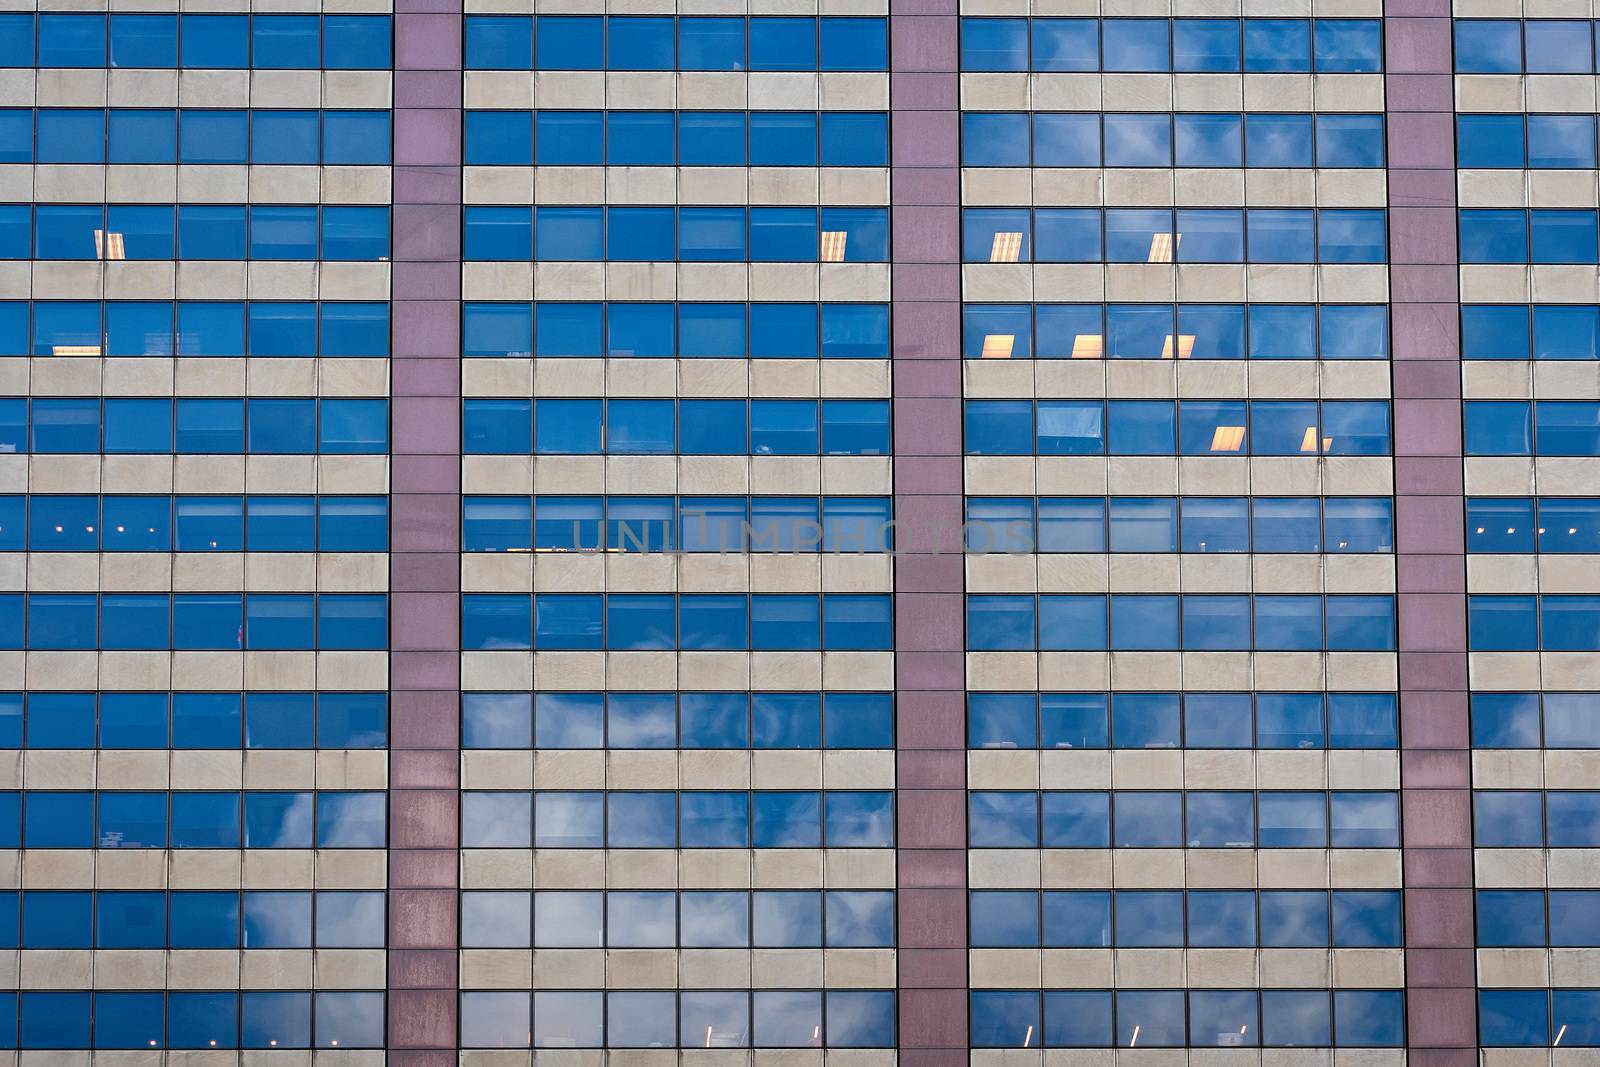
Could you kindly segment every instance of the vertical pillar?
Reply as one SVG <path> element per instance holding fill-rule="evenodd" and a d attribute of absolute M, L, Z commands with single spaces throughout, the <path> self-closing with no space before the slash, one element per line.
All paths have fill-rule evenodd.
<path fill-rule="evenodd" d="M 1409 1062 L 1416 1067 L 1471 1067 L 1477 1061 L 1464 502 L 1455 175 L 1452 26 L 1450 0 L 1388 0 L 1385 23 L 1394 429 L 1404 895 Z"/>
<path fill-rule="evenodd" d="M 963 483 L 960 344 L 961 326 L 958 11 L 956 0 L 892 0 L 890 19 L 894 505 L 897 524 L 894 584 L 896 657 L 900 1064 L 904 1067 L 965 1067 L 968 1061 L 967 998 L 964 562 L 962 555 Z"/>
<path fill-rule="evenodd" d="M 391 686 L 388 1010 L 389 1067 L 455 1067 L 457 1061 L 458 945 L 460 628 L 459 621 L 461 233 L 462 29 L 461 0 L 397 0 L 395 12 L 391 409 Z"/>

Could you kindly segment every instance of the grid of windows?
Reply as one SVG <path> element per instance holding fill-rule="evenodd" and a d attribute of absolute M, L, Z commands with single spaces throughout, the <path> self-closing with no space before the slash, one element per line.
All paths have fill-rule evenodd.
<path fill-rule="evenodd" d="M 888 791 L 792 790 L 688 790 L 676 791 L 467 791 L 462 794 L 462 848 L 621 849 L 851 849 L 894 848 L 894 794 Z"/>
<path fill-rule="evenodd" d="M 972 1045 L 977 1048 L 1292 1047 L 1397 1047 L 1404 1044 L 1404 1004 L 1401 990 L 1275 990 L 1173 990 L 1061 991 L 975 990 L 971 993 Z"/>
<path fill-rule="evenodd" d="M 885 71 L 888 63 L 888 21 L 882 17 L 708 16 L 520 16 L 468 15 L 465 20 L 465 67 L 470 70 L 761 71 Z"/>
<path fill-rule="evenodd" d="M 1127 455 L 1382 456 L 1390 454 L 1390 405 L 1385 401 L 1185 400 L 969 400 L 964 403 L 966 453 L 972 455 Z"/>
<path fill-rule="evenodd" d="M 469 165 L 519 166 L 538 165 L 630 166 L 885 167 L 889 164 L 888 117 L 884 112 L 821 111 L 554 111 L 468 110 L 464 118 L 464 162 Z"/>
<path fill-rule="evenodd" d="M 1249 73 L 1376 73 L 1382 70 L 1381 22 L 1375 19 L 1033 18 L 961 18 L 961 70 L 968 71 Z"/>
<path fill-rule="evenodd" d="M 386 111 L 354 110 L 174 108 L 40 108 L 36 110 L 0 109 L 0 163 L 155 165 L 388 165 L 391 160 L 391 113 Z"/>
<path fill-rule="evenodd" d="M 0 551 L 75 552 L 385 552 L 388 546 L 388 499 L 382 496 L 248 495 L 36 495 L 0 495 Z"/>
<path fill-rule="evenodd" d="M 538 1048 L 687 1049 L 766 1048 L 892 1048 L 895 1043 L 895 993 L 891 990 L 778 990 L 615 991 L 463 992 L 461 1002 L 463 1046 L 478 1048 Z"/>
<path fill-rule="evenodd" d="M 388 357 L 390 350 L 390 317 L 388 304 L 363 301 L 180 301 L 0 300 L 0 356 L 115 357 Z"/>
<path fill-rule="evenodd" d="M 387 736 L 387 693 L 379 692 L 104 692 L 37 691 L 28 693 L 0 693 L 0 748 L 137 750 L 306 749 L 360 750 L 384 748 Z"/>
<path fill-rule="evenodd" d="M 292 14 L 132 13 L 102 14 L 49 12 L 0 14 L 0 67 L 172 69 L 176 67 L 210 69 L 305 69 L 386 70 L 392 66 L 392 18 L 386 15 L 330 14 Z"/>
<path fill-rule="evenodd" d="M 464 749 L 501 749 L 726 750 L 887 749 L 893 747 L 893 694 L 882 692 L 569 692 L 523 693 L 470 692 L 462 695 Z"/>
<path fill-rule="evenodd" d="M 1330 17 L 852 14 L 431 13 L 0 11 L 0 573 L 0 751 L 0 850 L 27 850 L 21 878 L 0 894 L 0 950 L 18 955 L 15 991 L 0 992 L 0 1050 L 508 1050 L 845 1049 L 853 1067 L 881 1067 L 906 1043 L 994 1067 L 1012 1050 L 1466 1048 L 1507 1067 L 1512 1049 L 1600 1046 L 1600 995 L 1579 980 L 1600 935 L 1582 865 L 1600 845 L 1600 791 L 1587 788 L 1600 711 L 1583 666 L 1600 648 L 1600 600 L 1581 570 L 1600 550 L 1600 499 L 1583 494 L 1584 460 L 1600 456 L 1600 401 L 1580 365 L 1600 359 L 1600 309 L 1584 280 L 1600 263 L 1600 217 L 1581 188 L 1597 164 L 1597 20 L 1379 16 L 1370 3 Z M 1481 949 L 1469 974 L 1404 957 L 1420 905 L 1442 952 Z M 1408 846 L 1477 853 L 1421 890 Z M 1424 786 L 1410 751 L 1460 755 L 1464 775 Z M 456 963 L 386 1001 L 436 949 Z M 419 890 L 413 874 L 436 860 L 460 888 Z"/>
<path fill-rule="evenodd" d="M 1231 791 L 1209 790 L 1167 791 L 1003 791 L 973 790 L 969 793 L 968 830 L 971 848 L 1107 848 L 1130 849 L 1217 848 L 1399 848 L 1399 795 L 1391 791 Z"/>
<path fill-rule="evenodd" d="M 463 354 L 468 357 L 787 358 L 887 359 L 889 352 L 889 306 L 877 303 L 618 302 L 556 302 L 520 303 L 467 301 L 463 309 L 464 329 Z"/>
<path fill-rule="evenodd" d="M 1153 303 L 1067 304 L 1041 302 L 1036 304 L 972 303 L 964 305 L 963 356 L 967 358 L 1042 359 L 1133 359 L 1382 360 L 1389 356 L 1388 308 L 1384 305 L 1183 303 L 1178 305 Z"/>
<path fill-rule="evenodd" d="M 1385 164 L 1384 117 L 1380 114 L 1177 113 L 967 112 L 962 115 L 962 165 L 969 167 L 1144 167 L 1379 168 Z"/>

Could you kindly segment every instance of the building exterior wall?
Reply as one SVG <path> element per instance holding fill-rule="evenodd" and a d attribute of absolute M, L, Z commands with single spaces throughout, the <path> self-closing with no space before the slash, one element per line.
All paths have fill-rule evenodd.
<path fill-rule="evenodd" d="M 382 0 L 192 5 L 0 2 L 0 1060 L 57 1063 L 522 1067 L 1102 1065 L 1574 1067 L 1600 1048 L 1594 758 L 1600 743 L 1600 492 L 1597 12 L 1552 0 L 1308 0 L 1302 3 L 865 0 L 549 2 Z"/>

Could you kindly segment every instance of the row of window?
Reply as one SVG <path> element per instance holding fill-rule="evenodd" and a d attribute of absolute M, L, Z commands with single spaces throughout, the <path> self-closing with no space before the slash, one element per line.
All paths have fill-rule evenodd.
<path fill-rule="evenodd" d="M 690 496 L 546 496 L 535 497 L 473 496 L 463 497 L 463 546 L 466 551 L 508 552 L 532 550 L 738 552 L 885 552 L 892 543 L 891 503 L 889 497 Z"/>
<path fill-rule="evenodd" d="M 970 892 L 970 942 L 972 947 L 1005 948 L 1301 947 L 1384 948 L 1403 946 L 1400 891 L 1394 890 L 1295 890 L 1289 891 L 1217 890 L 1095 890 L 1079 891 L 994 890 Z"/>
<path fill-rule="evenodd" d="M 1516 209 L 1463 209 L 1459 213 L 1461 263 L 1593 264 L 1600 261 L 1600 231 L 1597 227 L 1597 212 L 1593 210 L 1538 208 L 1528 210 Z"/>
<path fill-rule="evenodd" d="M 1597 166 L 1596 139 L 1596 115 L 1487 114 L 1456 115 L 1457 165 L 1462 168 L 1511 169 L 1591 169 Z"/>
<path fill-rule="evenodd" d="M 1193 359 L 1387 359 L 1389 351 L 1388 314 L 1384 305 L 1236 304 L 991 304 L 965 303 L 962 349 L 964 358 Z"/>
<path fill-rule="evenodd" d="M 1371 305 L 1223 304 L 969 304 L 964 305 L 963 356 L 967 358 L 1298 359 L 1385 359 L 1389 350 L 1387 308 Z M 1592 360 L 1600 358 L 1600 306 L 1579 304 L 1466 304 L 1461 307 L 1461 357 L 1474 360 Z"/>
<path fill-rule="evenodd" d="M 1400 847 L 1399 800 L 1397 792 L 1309 791 L 1046 791 L 973 791 L 969 793 L 969 846 L 979 848 L 1394 848 Z"/>
<path fill-rule="evenodd" d="M 1152 990 L 1082 991 L 972 990 L 970 1039 L 973 1047 L 1013 1048 L 1256 1047 L 1403 1047 L 1405 1040 L 1404 995 L 1400 990 Z"/>
<path fill-rule="evenodd" d="M 1475 305 L 1468 304 L 1461 307 L 1461 347 L 1463 359 L 1490 359 L 1591 360 L 1600 358 L 1600 307 L 1579 304 Z"/>
<path fill-rule="evenodd" d="M 0 453 L 132 454 L 137 453 L 222 454 L 385 454 L 388 450 L 388 400 L 373 398 L 106 398 L 0 398 Z"/>
<path fill-rule="evenodd" d="M 1600 890 L 1492 890 L 1478 889 L 1476 893 L 1477 943 L 1480 947 L 1503 947 L 1548 946 L 1560 947 L 1600 945 Z"/>
<path fill-rule="evenodd" d="M 392 65 L 392 19 L 389 15 L 241 14 L 196 14 L 120 13 L 111 15 L 66 13 L 0 13 L 0 67 L 89 68 L 172 68 L 389 69 Z"/>
<path fill-rule="evenodd" d="M 965 71 L 1251 73 L 1274 72 L 1375 73 L 1382 70 L 1382 37 L 1379 19 L 1313 19 L 991 18 L 965 17 L 961 19 L 961 69 Z"/>
<path fill-rule="evenodd" d="M 381 1049 L 384 1045 L 385 1001 L 383 992 L 263 991 L 241 992 L 54 992 L 0 993 L 0 1047 L 45 1050 L 170 1048 L 203 1050 L 236 1049 Z"/>
<path fill-rule="evenodd" d="M 1187 400 L 970 400 L 963 402 L 966 455 L 1136 455 L 1381 456 L 1390 454 L 1390 413 L 1387 401 Z"/>
<path fill-rule="evenodd" d="M 893 1048 L 897 1040 L 894 990 L 832 990 L 531 992 L 462 992 L 460 1036 L 462 1047 L 481 1048 L 687 1048 Z"/>
<path fill-rule="evenodd" d="M 962 164 L 969 167 L 1167 167 L 1376 168 L 1385 165 L 1384 118 L 1382 114 L 1074 113 L 1031 112 L 1015 113 L 962 112 Z"/>
<path fill-rule="evenodd" d="M 469 692 L 462 695 L 462 746 L 468 749 L 783 749 L 886 749 L 894 747 L 893 694 L 860 692 L 574 692 L 496 693 Z"/>
<path fill-rule="evenodd" d="M 469 848 L 894 848 L 894 793 L 887 791 L 615 791 L 611 792 L 462 792 L 462 846 Z"/>
<path fill-rule="evenodd" d="M 464 23 L 465 69 L 520 70 L 846 71 L 887 71 L 888 39 L 886 18 L 763 16 L 759 17 L 518 16 L 468 15 Z"/>
<path fill-rule="evenodd" d="M 0 259 L 95 260 L 297 260 L 380 261 L 389 257 L 390 208 L 382 206 L 250 205 L 189 204 L 177 205 L 0 205 Z"/>
<path fill-rule="evenodd" d="M 887 112 L 712 111 L 497 111 L 467 110 L 464 117 L 464 162 L 470 165 L 700 166 L 815 167 L 885 167 L 889 165 Z"/>
<path fill-rule="evenodd" d="M 889 404 L 887 400 L 710 400 L 562 398 L 516 399 L 464 399 L 463 404 L 463 450 L 468 454 L 796 455 L 888 455 L 890 451 Z"/>
<path fill-rule="evenodd" d="M 383 692 L 38 692 L 0 694 L 0 748 L 141 750 L 164 749 L 382 749 L 387 739 L 387 694 Z"/>
<path fill-rule="evenodd" d="M 1337 692 L 1323 693 L 980 693 L 967 695 L 967 745 L 973 749 L 1327 749 L 1392 749 L 1397 747 L 1397 701 L 1394 693 Z"/>
<path fill-rule="evenodd" d="M 1240 594 L 969 594 L 966 599 L 967 648 L 976 651 L 1177 651 L 1392 651 L 1395 647 L 1395 597 L 1387 594 Z"/>
<path fill-rule="evenodd" d="M 1474 843 L 1476 847 L 1539 848 L 1600 848 L 1600 793 L 1568 791 L 1475 791 L 1473 795 L 1474 809 Z"/>
<path fill-rule="evenodd" d="M 1531 748 L 1576 749 L 1600 748 L 1600 695 L 1589 693 L 1480 693 L 1471 694 L 1472 745 L 1476 748 Z"/>
<path fill-rule="evenodd" d="M 0 848 L 193 848 L 216 849 L 263 848 L 385 848 L 387 796 L 385 792 L 252 792 L 141 792 L 42 791 L 0 792 Z"/>
<path fill-rule="evenodd" d="M 675 891 L 670 890 L 542 891 L 469 891 L 461 894 L 462 948 L 675 948 L 881 948 L 895 945 L 895 898 L 891 890 Z"/>
<path fill-rule="evenodd" d="M 1586 74 L 1595 72 L 1595 41 L 1600 32 L 1600 24 L 1589 20 L 1540 19 L 1523 21 L 1507 19 L 1457 19 L 1453 21 L 1455 44 L 1455 69 L 1457 73 L 1557 73 Z"/>
<path fill-rule="evenodd" d="M 385 901 L 383 891 L 116 891 L 42 891 L 0 892 L 0 946 L 9 949 L 133 949 L 382 948 L 385 944 Z"/>
<path fill-rule="evenodd" d="M 1393 550 L 1393 506 L 1389 498 L 1163 497 L 969 497 L 963 529 L 967 551 L 981 553 L 1078 552 L 1245 553 L 1389 552 Z M 553 495 L 533 497 L 467 496 L 463 508 L 463 541 L 466 551 L 586 550 L 720 552 L 768 551 L 881 552 L 893 546 L 890 501 L 884 497 L 614 497 Z M 205 545 L 197 515 L 191 514 L 189 543 L 198 550 Z M 1562 551 L 1588 551 L 1582 542 L 1569 539 Z M 184 498 L 203 508 L 211 498 Z M 1588 514 L 1575 502 L 1573 517 Z M 34 533 L 34 544 L 52 544 Z"/>
<path fill-rule="evenodd" d="M 469 651 L 542 650 L 775 650 L 790 651 L 889 650 L 893 648 L 891 597 L 887 594 L 540 594 L 467 594 L 462 597 L 462 648 Z"/>
<path fill-rule="evenodd" d="M 464 259 L 468 261 L 553 261 L 818 262 L 886 262 L 889 258 L 888 208 L 858 207 L 552 207 L 470 206 L 464 209 Z"/>
<path fill-rule="evenodd" d="M 1468 401 L 1463 404 L 1465 454 L 1469 456 L 1589 456 L 1600 455 L 1600 401 Z"/>
<path fill-rule="evenodd" d="M 1387 497 L 1307 498 L 1255 497 L 966 497 L 966 548 L 971 552 L 1306 553 L 1385 553 L 1393 551 L 1393 502 Z"/>
<path fill-rule="evenodd" d="M 69 552 L 242 552 L 385 552 L 388 547 L 388 499 L 380 496 L 137 496 L 108 494 L 100 496 L 0 496 L 0 551 Z"/>
<path fill-rule="evenodd" d="M 1600 650 L 1600 596 L 1566 594 L 1522 595 L 1475 594 L 1468 597 L 1469 649 L 1476 651 L 1538 650 L 1566 651 Z"/>
<path fill-rule="evenodd" d="M 1202 263 L 1383 263 L 1386 257 L 1387 220 L 1384 209 L 1201 208 L 963 208 L 963 258 L 965 262 Z"/>
<path fill-rule="evenodd" d="M 463 354 L 468 357 L 789 358 L 887 359 L 889 355 L 889 306 L 882 303 L 593 303 L 541 302 L 536 304 L 467 302 L 463 306 Z"/>
<path fill-rule="evenodd" d="M 0 648 L 47 650 L 385 650 L 388 646 L 388 597 L 382 594 L 177 593 L 81 594 L 0 594 Z"/>
<path fill-rule="evenodd" d="M 386 357 L 389 353 L 389 307 L 387 303 L 286 301 L 0 301 L 0 355 L 140 357 L 205 356 L 228 357 Z"/>
<path fill-rule="evenodd" d="M 1600 991 L 1589 989 L 1500 989 L 1478 991 L 1479 1042 L 1485 1047 L 1600 1047 Z"/>
<path fill-rule="evenodd" d="M 391 113 L 387 111 L 318 110 L 102 109 L 0 109 L 0 163 L 81 164 L 195 164 L 388 165 L 391 160 Z"/>
<path fill-rule="evenodd" d="M 1551 497 L 1469 497 L 1466 502 L 1467 550 L 1471 552 L 1495 553 L 1600 553 L 1600 499 Z"/>

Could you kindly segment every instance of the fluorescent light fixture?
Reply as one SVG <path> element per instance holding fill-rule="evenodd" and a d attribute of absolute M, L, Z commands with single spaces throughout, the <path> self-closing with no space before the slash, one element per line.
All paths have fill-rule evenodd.
<path fill-rule="evenodd" d="M 1175 339 L 1173 335 L 1167 335 L 1165 339 L 1161 359 L 1172 359 L 1174 355 L 1174 342 L 1176 339 L 1176 354 L 1178 359 L 1190 359 L 1197 339 L 1197 335 L 1184 335 L 1180 334 Z"/>
<path fill-rule="evenodd" d="M 1245 435 L 1245 426 L 1218 426 L 1214 432 L 1210 450 L 1214 452 L 1235 452 L 1240 451 Z"/>
<path fill-rule="evenodd" d="M 840 262 L 844 261 L 848 235 L 848 231 L 835 230 L 821 232 L 820 260 L 824 262 Z"/>
<path fill-rule="evenodd" d="M 126 259 L 124 240 L 124 235 L 119 232 L 96 229 L 94 235 L 97 258 L 105 260 L 122 260 Z"/>
<path fill-rule="evenodd" d="M 1155 232 L 1152 237 L 1148 258 L 1148 263 L 1174 263 L 1176 253 L 1181 243 L 1181 234 L 1161 232 Z"/>
<path fill-rule="evenodd" d="M 981 355 L 983 359 L 1009 359 L 1012 355 L 1016 335 L 1006 334 L 987 334 L 984 339 Z"/>
<path fill-rule="evenodd" d="M 1019 231 L 1001 231 L 995 233 L 991 244 L 990 263 L 1013 263 L 1019 260 L 1023 234 Z"/>
<path fill-rule="evenodd" d="M 1102 335 L 1079 334 L 1075 336 L 1072 352 L 1072 359 L 1099 359 L 1103 357 L 1104 344 Z"/>
<path fill-rule="evenodd" d="M 53 345 L 50 353 L 55 356 L 82 357 L 99 357 L 102 351 L 100 346 L 92 345 Z"/>

